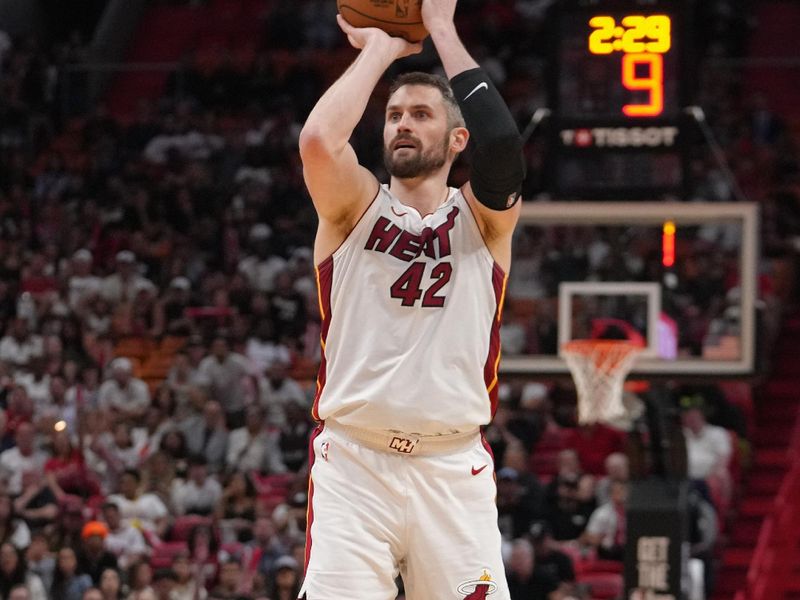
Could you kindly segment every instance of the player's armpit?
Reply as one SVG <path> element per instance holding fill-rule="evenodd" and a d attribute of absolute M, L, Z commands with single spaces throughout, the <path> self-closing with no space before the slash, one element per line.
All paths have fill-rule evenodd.
<path fill-rule="evenodd" d="M 468 181 L 461 188 L 463 194 L 473 212 L 485 241 L 489 243 L 493 240 L 511 235 L 518 221 L 521 212 L 522 202 L 517 201 L 507 210 L 495 210 L 488 207 L 477 198 L 472 187 L 472 183 Z"/>

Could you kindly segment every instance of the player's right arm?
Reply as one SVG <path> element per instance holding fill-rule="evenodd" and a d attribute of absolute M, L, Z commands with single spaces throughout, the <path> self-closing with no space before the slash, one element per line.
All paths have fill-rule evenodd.
<path fill-rule="evenodd" d="M 351 45 L 362 51 L 346 71 L 323 95 L 312 110 L 300 134 L 299 145 L 305 181 L 319 217 L 319 225 L 315 247 L 315 262 L 318 263 L 336 249 L 351 231 L 378 191 L 378 181 L 368 170 L 361 166 L 349 141 L 353 131 L 362 117 L 375 86 L 386 69 L 394 60 L 421 51 L 421 44 L 411 44 L 400 38 L 392 37 L 377 28 L 353 28 L 338 15 L 339 25 L 347 35 Z"/>

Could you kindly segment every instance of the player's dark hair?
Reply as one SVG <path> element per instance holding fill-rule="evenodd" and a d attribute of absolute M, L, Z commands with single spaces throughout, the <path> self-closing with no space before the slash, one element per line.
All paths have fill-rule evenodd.
<path fill-rule="evenodd" d="M 397 90 L 406 85 L 418 85 L 432 87 L 440 91 L 444 100 L 448 117 L 448 128 L 464 127 L 464 120 L 448 79 L 442 76 L 418 71 L 403 73 L 394 79 L 389 90 L 389 97 L 391 97 Z"/>

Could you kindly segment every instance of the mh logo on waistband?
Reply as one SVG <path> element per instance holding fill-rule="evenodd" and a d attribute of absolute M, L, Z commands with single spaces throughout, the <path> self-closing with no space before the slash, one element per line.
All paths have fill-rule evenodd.
<path fill-rule="evenodd" d="M 401 453 L 411 453 L 413 450 L 418 440 L 412 440 L 404 438 L 397 437 L 393 437 L 389 444 L 389 448 L 397 451 Z"/>

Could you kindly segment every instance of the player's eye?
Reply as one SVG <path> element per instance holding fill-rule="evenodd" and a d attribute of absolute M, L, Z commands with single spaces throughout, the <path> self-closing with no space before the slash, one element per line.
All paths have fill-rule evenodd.
<path fill-rule="evenodd" d="M 397 112 L 393 112 L 388 114 L 388 120 L 392 122 L 396 122 L 400 120 L 401 118 L 401 113 Z"/>
<path fill-rule="evenodd" d="M 424 119 L 428 117 L 428 116 L 427 112 L 423 111 L 417 111 L 414 113 L 414 117 L 418 119 Z"/>

